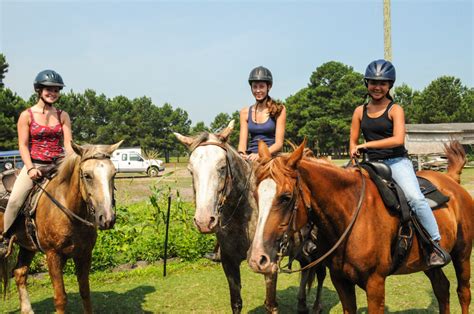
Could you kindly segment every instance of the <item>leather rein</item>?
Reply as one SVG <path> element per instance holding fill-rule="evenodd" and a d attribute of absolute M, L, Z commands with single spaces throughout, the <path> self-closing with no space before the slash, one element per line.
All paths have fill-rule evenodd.
<path fill-rule="evenodd" d="M 75 219 L 79 221 L 85 225 L 89 227 L 95 228 L 97 225 L 79 216 L 63 205 L 53 196 L 42 187 L 41 184 L 34 180 L 33 179 L 34 184 L 41 190 L 45 193 L 48 198 L 71 220 Z M 81 158 L 80 164 L 88 160 L 93 159 L 101 160 L 102 159 L 110 159 L 110 155 L 102 153 L 99 153 L 92 156 L 82 159 Z M 95 214 L 95 210 L 90 201 L 89 195 L 87 195 L 86 204 L 88 210 L 87 211 L 89 216 Z M 84 181 L 85 179 L 81 168 L 80 170 L 80 179 Z M 115 203 L 115 199 L 113 196 L 113 203 Z"/>
<path fill-rule="evenodd" d="M 233 177 L 232 173 L 232 169 L 230 165 L 228 148 L 225 143 L 211 142 L 203 142 L 195 147 L 208 146 L 215 146 L 219 147 L 225 151 L 226 165 L 226 173 L 225 177 L 224 186 L 219 193 L 217 205 L 215 211 L 219 219 L 220 228 L 224 229 L 231 221 L 243 197 L 244 193 L 241 193 L 237 202 L 230 216 L 224 224 L 221 219 L 223 212 L 223 208 L 226 201 L 232 190 Z M 252 171 L 250 171 L 248 176 L 244 187 L 244 191 L 248 189 L 248 187 Z"/>
<path fill-rule="evenodd" d="M 290 238 L 289 233 L 293 233 L 297 231 L 295 227 L 296 223 L 296 215 L 298 208 L 297 194 L 298 192 L 307 211 L 308 219 L 311 219 L 313 214 L 311 204 L 306 203 L 300 181 L 300 176 L 298 172 L 296 181 L 297 189 L 295 189 L 289 206 L 293 206 L 288 222 L 289 227 L 285 232 L 280 243 L 279 253 L 277 253 L 278 259 L 277 264 L 281 273 L 291 273 L 300 272 L 311 268 L 317 265 L 323 261 L 336 250 L 345 239 L 350 232 L 360 212 L 366 189 L 366 182 L 360 166 L 356 158 L 354 159 L 362 179 L 362 184 L 361 191 L 356 209 L 348 226 L 335 244 L 325 254 L 309 264 L 296 270 L 287 269 L 283 268 L 290 265 L 280 266 L 283 258 L 287 252 L 289 245 Z"/>

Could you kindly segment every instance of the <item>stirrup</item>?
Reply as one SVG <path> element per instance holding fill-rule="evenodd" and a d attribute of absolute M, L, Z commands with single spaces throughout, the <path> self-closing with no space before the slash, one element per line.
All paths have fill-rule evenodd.
<path fill-rule="evenodd" d="M 450 254 L 439 245 L 439 241 L 431 241 L 433 250 L 432 251 L 429 255 L 428 258 L 427 262 L 428 266 L 433 267 L 442 267 L 446 265 L 451 261 L 451 257 Z"/>

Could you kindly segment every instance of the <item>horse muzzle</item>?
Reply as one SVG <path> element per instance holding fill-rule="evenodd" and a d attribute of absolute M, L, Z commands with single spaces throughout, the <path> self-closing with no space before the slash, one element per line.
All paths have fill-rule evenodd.
<path fill-rule="evenodd" d="M 215 215 L 203 216 L 205 217 L 195 215 L 194 219 L 194 223 L 196 227 L 199 231 L 201 233 L 207 234 L 210 233 L 214 233 L 219 223 L 219 216 Z"/>
<path fill-rule="evenodd" d="M 115 214 L 112 210 L 112 213 L 108 214 L 105 213 L 105 212 L 96 216 L 96 221 L 97 225 L 100 230 L 105 230 L 113 228 L 114 224 L 115 224 L 116 218 Z"/>
<path fill-rule="evenodd" d="M 255 272 L 265 274 L 275 274 L 278 270 L 278 266 L 276 262 L 272 261 L 270 255 L 263 251 L 259 249 L 253 248 L 248 262 L 251 269 Z"/>

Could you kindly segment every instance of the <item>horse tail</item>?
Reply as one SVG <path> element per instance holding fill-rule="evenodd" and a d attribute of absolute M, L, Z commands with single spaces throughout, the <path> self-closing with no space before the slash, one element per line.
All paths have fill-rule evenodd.
<path fill-rule="evenodd" d="M 460 178 L 463 168 L 467 161 L 466 159 L 466 155 L 465 151 L 463 147 L 458 140 L 451 140 L 448 144 L 444 143 L 444 150 L 446 154 L 448 161 L 447 171 L 447 175 L 454 179 L 456 182 L 460 183 Z"/>
<path fill-rule="evenodd" d="M 3 295 L 4 300 L 5 299 L 7 291 L 9 280 L 9 257 L 0 257 L 0 293 L 4 294 Z"/>

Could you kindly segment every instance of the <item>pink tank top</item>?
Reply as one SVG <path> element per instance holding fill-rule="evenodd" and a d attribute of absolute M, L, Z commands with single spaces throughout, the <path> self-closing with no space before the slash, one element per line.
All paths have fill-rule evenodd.
<path fill-rule="evenodd" d="M 62 111 L 58 110 L 57 112 L 59 123 L 52 127 L 40 125 L 35 121 L 33 113 L 31 109 L 27 109 L 31 117 L 31 122 L 29 128 L 30 141 L 29 145 L 31 158 L 34 160 L 49 162 L 54 160 L 63 155 L 64 151 L 60 142 L 63 136 L 63 133 L 60 115 Z"/>

